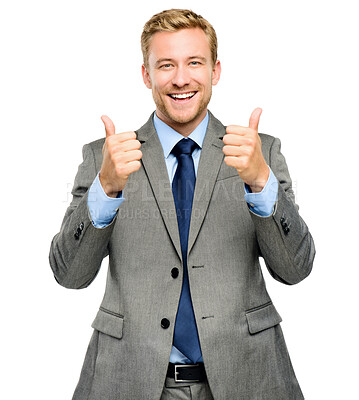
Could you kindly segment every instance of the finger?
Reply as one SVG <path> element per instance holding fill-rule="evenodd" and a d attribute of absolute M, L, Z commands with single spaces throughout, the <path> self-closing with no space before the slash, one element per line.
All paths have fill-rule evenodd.
<path fill-rule="evenodd" d="M 132 161 L 127 164 L 127 168 L 130 174 L 134 172 L 139 170 L 141 166 L 141 162 L 139 160 L 136 160 Z"/>
<path fill-rule="evenodd" d="M 223 147 L 223 152 L 225 155 L 226 156 L 232 156 L 236 157 L 240 156 L 247 155 L 250 153 L 249 149 L 245 146 L 233 146 L 227 145 Z"/>
<path fill-rule="evenodd" d="M 129 156 L 128 161 L 129 162 L 135 161 L 139 161 L 142 157 L 142 155 L 143 155 L 141 150 L 132 150 L 125 153 L 125 154 Z"/>
<path fill-rule="evenodd" d="M 240 159 L 238 157 L 230 156 L 225 156 L 224 159 L 225 164 L 231 167 L 238 168 L 239 168 Z"/>
<path fill-rule="evenodd" d="M 225 134 L 223 138 L 223 143 L 226 145 L 232 145 L 237 146 L 248 145 L 248 146 L 252 144 L 253 139 L 250 137 L 248 137 L 236 134 Z"/>
<path fill-rule="evenodd" d="M 115 128 L 114 124 L 110 118 L 108 116 L 104 115 L 102 117 L 101 115 L 101 120 L 102 120 L 105 126 L 106 133 L 106 137 L 108 137 L 114 135 L 115 135 Z"/>
<path fill-rule="evenodd" d="M 245 135 L 248 133 L 248 127 L 245 127 L 237 125 L 228 125 L 226 128 L 226 133 L 228 134 Z"/>
<path fill-rule="evenodd" d="M 130 147 L 139 148 L 141 147 L 141 143 L 137 140 L 136 140 L 134 132 L 128 132 L 124 133 L 120 133 L 106 138 L 106 141 L 108 145 L 112 152 L 115 152 L 126 151 L 130 149 Z"/>
<path fill-rule="evenodd" d="M 249 120 L 249 128 L 253 129 L 257 131 L 258 131 L 259 120 L 262 112 L 262 109 L 260 108 L 256 108 L 252 113 Z"/>
<path fill-rule="evenodd" d="M 141 147 L 141 143 L 137 140 L 131 139 L 121 143 L 121 144 L 119 147 L 120 150 L 126 152 L 133 150 L 139 150 Z"/>
<path fill-rule="evenodd" d="M 139 170 L 141 166 L 141 162 L 138 160 L 133 160 L 135 161 L 131 161 L 121 166 L 116 168 L 117 173 L 120 175 L 127 177 L 132 173 Z"/>
<path fill-rule="evenodd" d="M 138 160 L 139 160 L 142 158 L 142 154 L 141 150 L 130 150 L 132 151 L 123 152 L 116 154 L 113 156 L 116 163 L 121 163 L 123 164 Z"/>
<path fill-rule="evenodd" d="M 128 131 L 130 132 L 125 132 L 119 133 L 110 137 L 112 143 L 117 144 L 125 142 L 131 140 L 136 140 L 136 133 L 133 131 Z"/>

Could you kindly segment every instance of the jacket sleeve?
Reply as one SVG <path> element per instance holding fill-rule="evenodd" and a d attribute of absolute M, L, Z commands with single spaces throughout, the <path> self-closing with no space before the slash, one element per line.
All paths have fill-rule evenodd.
<path fill-rule="evenodd" d="M 88 193 L 90 187 L 98 172 L 94 152 L 90 145 L 83 146 L 83 163 L 79 166 L 72 192 L 72 200 L 65 214 L 61 227 L 60 232 L 55 235 L 51 244 L 49 258 L 51 268 L 58 283 L 64 287 L 77 289 L 86 287 L 93 281 L 97 274 L 101 265 L 103 258 L 107 256 L 108 252 L 107 247 L 113 229 L 115 217 L 111 224 L 102 229 L 96 228 L 93 225 L 90 216 L 87 203 Z"/>
<path fill-rule="evenodd" d="M 278 181 L 278 194 L 273 213 L 268 217 L 262 217 L 250 212 L 255 228 L 261 255 L 264 259 L 267 267 L 272 276 L 277 280 L 283 283 L 290 284 L 296 284 L 308 276 L 312 269 L 315 252 L 314 242 L 306 224 L 300 216 L 298 211 L 299 207 L 296 204 L 291 180 L 285 159 L 280 150 L 281 145 L 279 139 L 274 138 L 269 153 L 269 165 Z"/>

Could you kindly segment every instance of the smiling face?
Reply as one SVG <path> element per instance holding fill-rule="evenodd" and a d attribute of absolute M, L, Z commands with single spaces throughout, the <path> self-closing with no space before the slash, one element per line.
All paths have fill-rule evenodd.
<path fill-rule="evenodd" d="M 205 117 L 212 92 L 212 85 L 216 85 L 219 80 L 221 69 L 219 60 L 213 65 L 211 59 L 211 52 L 206 34 L 199 28 L 191 28 L 172 32 L 157 32 L 152 36 L 149 52 L 147 69 L 143 64 L 142 69 L 143 78 L 147 87 L 151 89 L 156 106 L 156 113 L 159 118 L 174 129 L 187 137 Z"/>

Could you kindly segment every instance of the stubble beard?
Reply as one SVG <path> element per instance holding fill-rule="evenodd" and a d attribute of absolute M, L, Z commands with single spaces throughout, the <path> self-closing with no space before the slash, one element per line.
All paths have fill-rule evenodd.
<path fill-rule="evenodd" d="M 160 95 L 153 93 L 153 97 L 156 107 L 167 120 L 171 123 L 175 125 L 185 125 L 189 124 L 194 121 L 206 110 L 211 98 L 212 92 L 212 87 L 209 92 L 206 96 L 202 98 L 196 110 L 195 109 L 193 114 L 187 115 L 183 115 L 183 116 L 179 113 L 173 113 L 165 103 L 162 99 Z M 197 92 L 196 96 L 200 94 L 200 91 L 196 90 Z M 176 88 L 172 92 L 176 92 Z M 183 89 L 180 91 L 184 91 Z"/>

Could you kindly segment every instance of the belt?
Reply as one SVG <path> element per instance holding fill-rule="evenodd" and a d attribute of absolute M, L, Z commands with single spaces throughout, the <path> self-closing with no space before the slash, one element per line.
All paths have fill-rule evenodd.
<path fill-rule="evenodd" d="M 206 374 L 205 369 L 203 363 L 191 364 L 176 364 L 170 363 L 167 372 L 167 377 L 174 378 L 175 382 L 182 383 L 189 383 L 202 382 L 206 380 Z"/>

